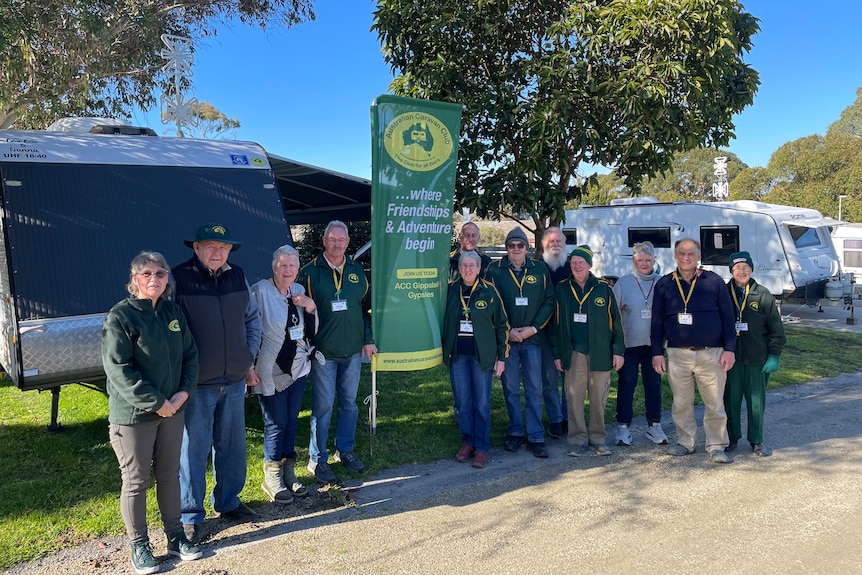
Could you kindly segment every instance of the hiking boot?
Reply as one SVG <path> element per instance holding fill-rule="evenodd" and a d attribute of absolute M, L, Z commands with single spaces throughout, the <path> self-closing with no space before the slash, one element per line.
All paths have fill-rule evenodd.
<path fill-rule="evenodd" d="M 344 465 L 351 471 L 355 473 L 360 473 L 365 471 L 365 466 L 361 460 L 357 457 L 353 451 L 348 451 L 342 452 L 337 450 L 334 455 L 334 459 L 336 462 L 340 462 Z"/>
<path fill-rule="evenodd" d="M 484 468 L 486 465 L 488 457 L 488 452 L 482 451 L 476 451 L 473 459 L 472 466 L 475 468 Z"/>
<path fill-rule="evenodd" d="M 283 479 L 283 462 L 268 461 L 264 461 L 263 465 L 264 477 L 261 487 L 264 492 L 268 497 L 270 501 L 279 504 L 289 504 L 293 502 L 293 495 L 290 489 L 285 486 Z"/>
<path fill-rule="evenodd" d="M 621 446 L 630 446 L 632 442 L 632 436 L 630 432 L 629 428 L 627 424 L 619 424 L 616 432 L 615 441 L 616 445 Z"/>
<path fill-rule="evenodd" d="M 537 458 L 548 458 L 549 454 L 544 442 L 527 442 L 526 446 L 526 450 L 531 453 Z"/>
<path fill-rule="evenodd" d="M 755 444 L 751 444 L 752 449 L 754 454 L 763 457 L 767 457 L 772 455 L 772 451 L 762 443 L 757 443 Z"/>
<path fill-rule="evenodd" d="M 282 466 L 282 479 L 285 486 L 296 497 L 304 497 L 308 495 L 308 489 L 296 478 L 295 471 L 296 458 L 284 458 L 281 460 Z"/>
<path fill-rule="evenodd" d="M 243 504 L 241 503 L 233 510 L 220 513 L 220 517 L 239 524 L 244 523 L 251 523 L 259 520 L 259 516 L 253 511 Z"/>
<path fill-rule="evenodd" d="M 159 571 L 159 564 L 155 559 L 152 552 L 152 544 L 147 540 L 133 542 L 130 544 L 131 550 L 131 562 L 136 574 L 143 575 L 155 573 Z"/>
<path fill-rule="evenodd" d="M 524 437 L 520 436 L 508 435 L 504 443 L 504 450 L 511 452 L 515 452 L 519 449 L 523 442 Z"/>
<path fill-rule="evenodd" d="M 653 423 L 649 424 L 648 428 L 645 434 L 647 438 L 654 443 L 659 445 L 664 444 L 668 444 L 668 438 L 662 428 L 661 424 L 658 421 Z"/>
<path fill-rule="evenodd" d="M 188 540 L 183 530 L 168 535 L 167 541 L 167 551 L 168 555 L 179 557 L 183 561 L 189 561 L 199 559 L 202 555 L 202 551 Z"/>
<path fill-rule="evenodd" d="M 310 461 L 307 466 L 307 468 L 315 477 L 318 482 L 322 484 L 337 483 L 337 478 L 336 476 L 330 467 L 327 462 L 314 462 Z"/>

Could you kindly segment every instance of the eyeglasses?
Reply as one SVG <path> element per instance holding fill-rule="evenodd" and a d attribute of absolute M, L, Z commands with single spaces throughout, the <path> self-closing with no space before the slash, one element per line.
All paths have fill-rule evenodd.
<path fill-rule="evenodd" d="M 523 243 L 519 242 L 514 242 L 507 244 L 506 248 L 523 249 L 527 246 Z"/>
<path fill-rule="evenodd" d="M 148 271 L 139 272 L 137 275 L 143 276 L 144 278 L 149 279 L 154 276 L 159 279 L 163 279 L 167 277 L 167 271 L 159 270 L 154 272 Z"/>

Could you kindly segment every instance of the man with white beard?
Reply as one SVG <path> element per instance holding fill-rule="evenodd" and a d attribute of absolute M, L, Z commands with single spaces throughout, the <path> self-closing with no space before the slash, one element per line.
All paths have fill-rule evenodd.
<path fill-rule="evenodd" d="M 549 338 L 542 346 L 543 397 L 545 409 L 548 419 L 548 435 L 553 438 L 560 438 L 568 432 L 567 407 L 564 388 L 561 384 L 563 372 L 558 371 L 554 363 L 554 357 Z M 555 226 L 545 230 L 542 239 L 543 252 L 542 257 L 550 272 L 551 279 L 554 286 L 569 277 L 571 273 L 565 248 L 565 238 L 560 228 Z"/>

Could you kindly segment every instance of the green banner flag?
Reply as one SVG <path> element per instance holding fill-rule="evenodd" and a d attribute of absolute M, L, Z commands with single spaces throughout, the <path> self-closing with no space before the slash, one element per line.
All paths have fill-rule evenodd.
<path fill-rule="evenodd" d="M 376 98 L 371 109 L 372 133 L 372 323 L 378 352 L 372 369 L 383 371 L 408 371 L 432 368 L 442 362 L 441 326 L 446 300 L 450 250 L 453 222 L 453 202 L 462 106 L 457 104 L 382 95 Z"/>

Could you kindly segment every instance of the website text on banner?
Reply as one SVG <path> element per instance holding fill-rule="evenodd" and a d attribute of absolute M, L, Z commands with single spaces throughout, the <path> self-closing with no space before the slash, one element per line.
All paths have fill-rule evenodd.
<path fill-rule="evenodd" d="M 453 203 L 462 105 L 382 95 L 376 98 L 371 110 L 372 132 L 372 322 L 378 353 L 372 366 L 375 371 L 409 371 L 432 368 L 442 362 L 440 327 L 445 306 L 452 227 Z"/>

